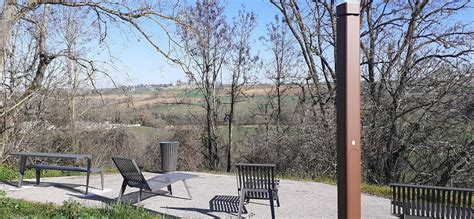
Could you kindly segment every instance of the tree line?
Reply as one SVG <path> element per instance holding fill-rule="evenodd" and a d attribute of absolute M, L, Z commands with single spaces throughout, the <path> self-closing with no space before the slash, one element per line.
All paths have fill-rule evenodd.
<path fill-rule="evenodd" d="M 0 158 L 22 146 L 18 138 L 22 122 L 52 116 L 39 114 L 55 110 L 44 110 L 43 102 L 67 97 L 67 110 L 62 111 L 68 128 L 73 130 L 78 121 L 83 120 L 90 104 L 76 103 L 85 99 L 88 94 L 78 91 L 79 87 L 94 88 L 97 77 L 110 77 L 101 64 L 91 58 L 92 49 L 78 46 L 89 40 L 107 48 L 108 26 L 115 25 L 136 35 L 171 63 L 178 66 L 203 97 L 203 115 L 190 115 L 194 123 L 200 125 L 196 146 L 203 158 L 201 162 L 205 168 L 230 170 L 233 164 L 240 161 L 277 163 L 281 171 L 318 177 L 334 177 L 336 172 L 335 111 L 337 82 L 335 74 L 336 40 L 336 27 L 335 0 L 302 2 L 294 0 L 270 0 L 267 4 L 277 10 L 274 20 L 267 25 L 267 32 L 256 40 L 254 31 L 259 19 L 258 14 L 242 7 L 234 18 L 227 18 L 225 1 L 204 0 L 191 4 L 170 3 L 128 2 L 115 3 L 98 1 L 23 1 L 6 0 L 3 6 L 1 43 L 2 103 L 0 111 L 2 117 Z M 360 14 L 361 32 L 362 161 L 363 179 L 370 183 L 409 182 L 442 185 L 472 185 L 472 160 L 474 149 L 472 140 L 472 61 L 474 32 L 470 21 L 458 18 L 469 9 L 468 1 L 444 2 L 414 1 L 401 2 L 387 1 L 361 1 Z M 258 103 L 258 110 L 252 113 L 263 121 L 257 128 L 257 132 L 243 140 L 236 137 L 238 106 L 249 99 L 244 92 L 254 86 L 262 75 L 273 85 Z M 263 43 L 268 55 L 263 58 L 253 44 Z M 73 139 L 71 145 L 81 145 L 80 138 Z M 225 124 L 225 135 L 218 129 Z M 221 86 L 224 74 L 227 86 Z"/>

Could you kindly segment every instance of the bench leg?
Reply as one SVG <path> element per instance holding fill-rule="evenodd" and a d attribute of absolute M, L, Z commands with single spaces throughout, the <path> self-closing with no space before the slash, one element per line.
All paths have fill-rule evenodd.
<path fill-rule="evenodd" d="M 271 213 L 272 219 L 275 219 L 275 214 L 274 203 L 273 190 L 269 189 L 271 190 L 268 190 L 270 202 Z"/>
<path fill-rule="evenodd" d="M 142 198 L 142 193 L 143 191 L 141 187 L 139 190 L 139 192 L 138 201 L 136 207 L 139 208 L 140 206 L 140 202 Z"/>
<path fill-rule="evenodd" d="M 104 190 L 104 175 L 103 171 L 100 171 L 101 181 L 101 190 Z"/>
<path fill-rule="evenodd" d="M 183 182 L 185 188 L 190 199 L 192 199 L 192 196 L 189 190 L 189 188 L 185 180 L 181 181 Z"/>
<path fill-rule="evenodd" d="M 242 188 L 240 192 L 239 205 L 238 214 L 238 218 L 240 219 L 242 214 L 244 202 L 245 196 L 245 189 Z"/>
<path fill-rule="evenodd" d="M 40 181 L 41 169 L 36 169 L 36 184 L 39 185 L 40 183 Z"/>
<path fill-rule="evenodd" d="M 276 199 L 277 207 L 280 207 L 280 202 L 278 192 L 275 193 Z"/>
<path fill-rule="evenodd" d="M 127 185 L 127 181 L 125 179 L 122 184 L 121 189 L 119 192 L 119 195 L 117 199 L 117 204 L 120 204 L 121 200 L 121 198 L 122 198 L 125 191 Z"/>
<path fill-rule="evenodd" d="M 19 180 L 18 187 L 21 188 L 22 186 L 22 184 L 23 180 L 26 167 L 26 165 L 27 157 L 25 156 L 21 156 L 20 159 L 19 164 L 20 168 L 19 173 Z"/>
<path fill-rule="evenodd" d="M 85 193 L 86 195 L 88 194 L 89 182 L 90 174 L 91 164 L 91 160 L 89 159 L 87 159 L 87 172 L 86 185 L 86 189 Z"/>

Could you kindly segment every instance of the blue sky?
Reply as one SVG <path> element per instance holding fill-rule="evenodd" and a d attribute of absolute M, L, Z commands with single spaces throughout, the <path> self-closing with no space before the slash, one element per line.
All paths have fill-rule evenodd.
<path fill-rule="evenodd" d="M 160 83 L 174 83 L 178 80 L 186 81 L 185 75 L 179 68 L 168 63 L 164 57 L 159 54 L 146 42 L 138 36 L 127 36 L 116 29 L 110 29 L 108 42 L 110 50 L 110 54 L 116 58 L 115 64 L 116 70 L 109 68 L 110 73 L 114 76 L 114 80 L 120 84 L 129 85 Z M 255 12 L 258 17 L 258 22 L 253 34 L 253 38 L 255 39 L 253 49 L 261 54 L 265 53 L 265 48 L 263 44 L 258 38 L 266 34 L 266 25 L 273 21 L 274 17 L 277 13 L 277 9 L 266 0 L 253 0 L 249 1 L 233 0 L 227 0 L 225 14 L 228 21 L 231 22 L 233 17 L 237 15 L 238 11 L 242 5 L 249 11 Z M 104 53 L 99 56 L 106 56 Z M 106 52 L 103 49 L 101 53 Z"/>

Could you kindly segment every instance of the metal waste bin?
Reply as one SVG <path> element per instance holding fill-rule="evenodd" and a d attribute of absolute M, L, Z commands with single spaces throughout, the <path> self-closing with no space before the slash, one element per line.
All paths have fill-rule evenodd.
<path fill-rule="evenodd" d="M 161 171 L 164 172 L 169 172 L 176 171 L 177 165 L 178 150 L 178 146 L 179 142 L 160 142 L 161 165 Z"/>

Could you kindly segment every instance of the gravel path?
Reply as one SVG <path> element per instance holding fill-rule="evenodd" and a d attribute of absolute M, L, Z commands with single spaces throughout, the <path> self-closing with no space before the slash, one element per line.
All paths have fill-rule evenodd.
<path fill-rule="evenodd" d="M 233 196 L 237 196 L 236 181 L 235 176 L 201 173 L 194 173 L 200 176 L 188 181 L 193 200 L 187 199 L 187 194 L 181 182 L 173 184 L 173 196 L 162 194 L 157 196 L 148 193 L 144 194 L 145 200 L 141 201 L 143 206 L 151 211 L 172 216 L 188 218 L 225 218 L 236 217 L 237 213 L 216 211 L 211 211 L 209 201 L 219 195 L 229 199 Z M 117 196 L 122 180 L 120 174 L 110 174 L 105 176 L 105 190 L 95 189 L 90 190 L 91 195 L 83 196 L 85 176 L 43 178 L 41 185 L 34 185 L 32 180 L 28 180 L 21 189 L 15 188 L 16 182 L 0 182 L 0 189 L 7 191 L 7 197 L 43 202 L 61 203 L 66 200 L 73 199 L 87 206 L 102 206 L 113 201 Z M 282 180 L 279 188 L 281 207 L 275 207 L 277 218 L 337 218 L 337 187 L 319 183 L 288 180 Z M 390 214 L 390 200 L 363 194 L 362 199 L 362 218 L 393 218 Z M 248 212 L 247 217 L 252 218 L 270 218 L 270 209 L 267 201 L 262 200 L 252 201 L 246 207 Z M 137 190 L 128 188 L 124 200 L 137 200 Z M 100 178 L 97 174 L 91 177 L 91 186 L 100 188 Z M 237 206 L 229 203 L 225 209 L 236 210 Z M 144 173 L 146 178 L 155 176 L 151 173 Z"/>

